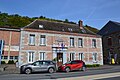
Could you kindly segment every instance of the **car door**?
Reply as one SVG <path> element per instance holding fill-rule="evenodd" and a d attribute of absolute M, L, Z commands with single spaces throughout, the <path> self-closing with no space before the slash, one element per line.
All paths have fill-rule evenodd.
<path fill-rule="evenodd" d="M 43 61 L 43 63 L 40 68 L 41 68 L 42 71 L 47 71 L 48 69 L 49 63 L 47 61 Z"/>
<path fill-rule="evenodd" d="M 78 66 L 77 62 L 75 61 L 71 61 L 71 68 L 72 70 L 76 70 Z"/>
<path fill-rule="evenodd" d="M 41 66 L 42 62 L 41 61 L 37 61 L 32 64 L 33 66 L 32 65 L 32 70 L 35 72 L 41 71 Z"/>
<path fill-rule="evenodd" d="M 82 68 L 83 64 L 83 62 L 81 61 L 78 62 L 78 67 L 79 69 Z"/>

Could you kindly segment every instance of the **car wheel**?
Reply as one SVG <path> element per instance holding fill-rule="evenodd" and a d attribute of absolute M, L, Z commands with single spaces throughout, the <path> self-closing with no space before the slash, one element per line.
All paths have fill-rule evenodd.
<path fill-rule="evenodd" d="M 32 70 L 28 68 L 26 69 L 25 70 L 26 75 L 27 74 L 31 74 L 32 72 Z"/>
<path fill-rule="evenodd" d="M 84 65 L 82 68 L 82 71 L 85 71 L 86 69 L 86 67 Z"/>
<path fill-rule="evenodd" d="M 49 73 L 53 73 L 54 71 L 54 69 L 53 68 L 49 68 L 48 71 Z"/>
<path fill-rule="evenodd" d="M 65 70 L 67 73 L 70 72 L 70 68 L 68 66 Z"/>

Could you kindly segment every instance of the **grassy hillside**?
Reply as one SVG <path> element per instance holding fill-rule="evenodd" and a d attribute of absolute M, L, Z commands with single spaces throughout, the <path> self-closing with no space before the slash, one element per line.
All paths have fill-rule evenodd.
<path fill-rule="evenodd" d="M 37 17 L 33 17 L 31 18 L 27 16 L 21 16 L 17 14 L 15 14 L 9 15 L 8 13 L 4 13 L 0 12 L 0 26 L 12 26 L 13 27 L 14 25 L 14 28 L 20 28 L 25 26 L 34 21 L 35 19 L 46 20 L 60 22 L 68 23 L 75 24 L 77 23 L 70 21 L 67 19 L 66 18 L 63 22 L 63 20 L 59 20 L 47 18 L 43 16 Z M 85 27 L 86 27 L 90 30 L 91 30 L 96 33 L 97 32 L 99 31 L 97 29 L 86 25 Z"/>

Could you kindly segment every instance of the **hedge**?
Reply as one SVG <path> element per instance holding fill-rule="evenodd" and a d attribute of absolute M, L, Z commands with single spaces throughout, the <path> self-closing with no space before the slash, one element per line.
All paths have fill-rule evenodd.
<path fill-rule="evenodd" d="M 1 61 L 1 64 L 6 64 L 6 62 L 5 61 Z"/>
<path fill-rule="evenodd" d="M 99 64 L 87 64 L 86 67 L 99 67 L 101 65 Z"/>
<path fill-rule="evenodd" d="M 13 60 L 9 60 L 8 63 L 9 64 L 14 64 L 14 61 Z"/>

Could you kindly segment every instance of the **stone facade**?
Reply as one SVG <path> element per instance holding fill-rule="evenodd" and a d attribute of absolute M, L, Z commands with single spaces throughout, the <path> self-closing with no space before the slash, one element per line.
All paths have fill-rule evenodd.
<path fill-rule="evenodd" d="M 98 33 L 98 34 L 102 36 L 102 40 L 103 44 L 102 43 L 103 47 L 103 53 L 104 63 L 107 64 L 118 64 L 119 63 L 120 65 L 120 22 L 110 21 L 104 26 L 103 27 Z"/>
<path fill-rule="evenodd" d="M 98 64 L 103 65 L 103 61 L 102 44 L 101 37 L 99 36 L 87 34 L 72 33 L 66 32 L 53 31 L 47 30 L 29 29 L 22 29 L 21 32 L 21 39 L 20 46 L 19 61 L 19 65 L 20 65 L 32 62 L 38 60 L 42 59 L 43 60 L 40 56 L 41 53 L 44 53 L 44 56 L 41 57 L 44 57 L 44 60 L 50 60 L 57 59 L 57 63 L 60 62 L 64 63 L 71 60 L 80 59 L 84 61 L 85 61 L 86 64 Z M 36 44 L 32 45 L 29 44 L 30 40 L 30 35 L 34 35 L 35 37 L 35 43 Z M 40 35 L 45 35 L 45 45 L 40 45 Z M 83 42 L 82 41 L 83 45 L 81 47 L 79 46 L 78 45 L 78 39 L 81 38 Z M 70 38 L 74 38 L 74 46 L 71 47 L 70 44 Z M 92 47 L 92 42 L 93 38 L 96 42 L 96 47 Z M 94 59 L 94 53 L 96 53 L 96 59 Z M 30 59 L 32 55 L 33 60 L 31 61 Z M 61 54 L 61 60 L 59 57 L 60 55 L 58 54 Z M 73 56 L 72 54 L 73 52 Z M 81 57 L 82 55 L 82 59 Z"/>
<path fill-rule="evenodd" d="M 104 62 L 107 64 L 111 64 L 111 60 L 112 58 L 116 60 L 115 61 L 116 63 L 120 63 L 120 34 L 119 36 L 120 32 L 117 32 L 112 34 L 104 36 L 103 36 L 102 40 L 103 38 L 103 48 L 104 58 Z M 107 39 L 111 38 L 111 45 L 109 45 L 109 40 Z M 117 56 L 115 59 L 115 55 L 117 54 Z M 110 61 L 109 62 L 109 60 L 110 60 Z"/>

